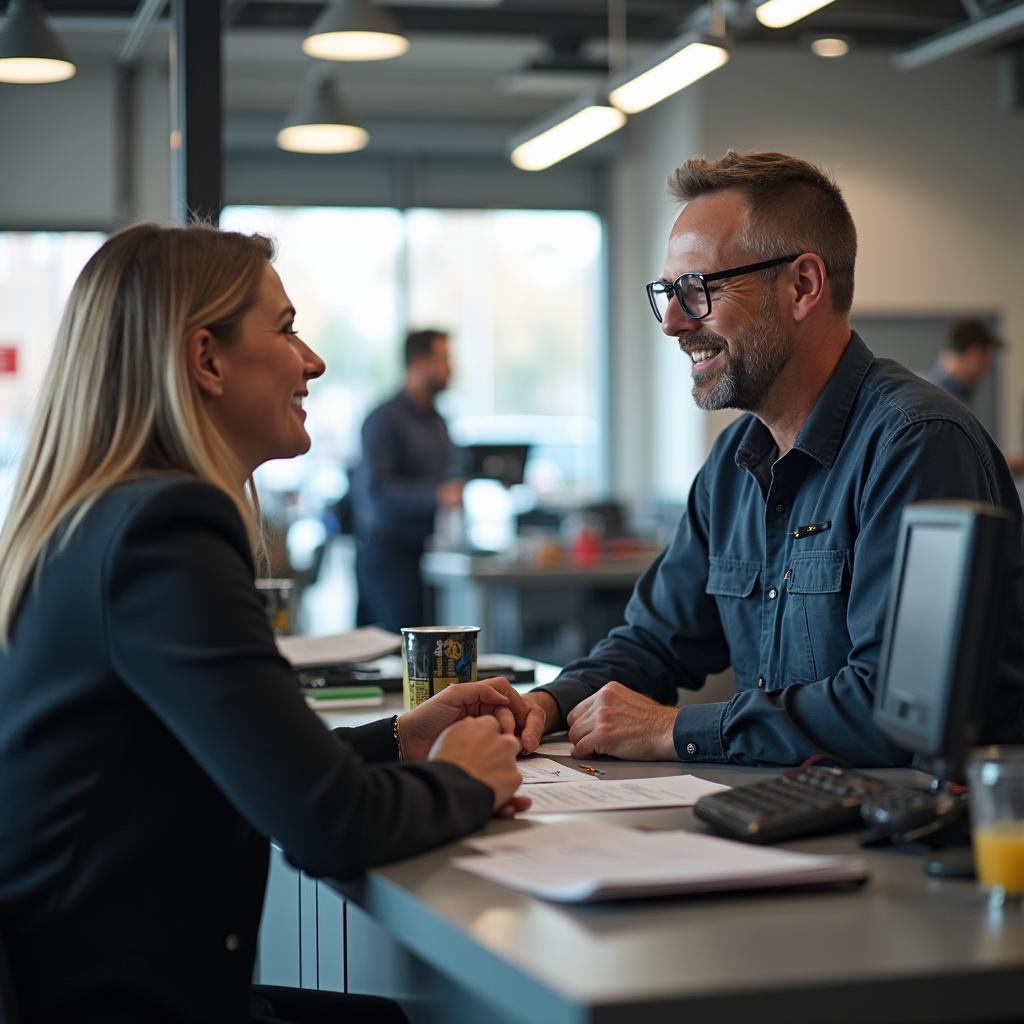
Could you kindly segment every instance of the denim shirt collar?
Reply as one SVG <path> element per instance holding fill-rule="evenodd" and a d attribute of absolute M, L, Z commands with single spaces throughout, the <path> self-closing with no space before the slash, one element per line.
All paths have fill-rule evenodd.
<path fill-rule="evenodd" d="M 832 375 L 793 445 L 793 449 L 802 451 L 827 469 L 831 467 L 839 451 L 849 416 L 868 370 L 874 361 L 874 356 L 856 332 L 851 332 L 851 338 Z M 753 415 L 736 452 L 735 462 L 738 466 L 750 469 L 760 464 L 775 446 L 775 442 L 767 428 Z"/>

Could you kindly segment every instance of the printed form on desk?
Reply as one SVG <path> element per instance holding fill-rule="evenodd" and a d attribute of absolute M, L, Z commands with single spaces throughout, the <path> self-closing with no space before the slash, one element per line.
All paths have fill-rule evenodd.
<path fill-rule="evenodd" d="M 730 788 L 724 785 L 697 778 L 691 775 L 603 781 L 585 778 L 578 782 L 574 780 L 564 785 L 521 787 L 518 795 L 528 795 L 533 802 L 526 815 L 563 812 L 690 806 L 702 796 Z"/>
<path fill-rule="evenodd" d="M 868 867 L 857 857 L 815 855 L 753 846 L 689 831 L 644 832 L 593 822 L 550 823 L 466 841 L 478 854 L 454 858 L 457 867 L 527 894 L 558 902 L 580 902 L 663 895 L 858 882 L 868 878 Z"/>
<path fill-rule="evenodd" d="M 534 756 L 518 761 L 517 766 L 523 781 L 523 786 L 550 783 L 565 783 L 585 781 L 593 781 L 591 777 L 579 770 L 555 761 L 549 758 Z"/>

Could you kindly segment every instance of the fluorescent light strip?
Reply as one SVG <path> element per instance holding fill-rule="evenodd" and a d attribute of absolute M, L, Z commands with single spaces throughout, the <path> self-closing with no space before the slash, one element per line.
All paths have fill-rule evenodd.
<path fill-rule="evenodd" d="M 696 81 L 727 62 L 730 56 L 726 47 L 702 42 L 690 42 L 671 56 L 614 89 L 609 94 L 609 98 L 616 107 L 630 115 L 644 110 Z"/>
<path fill-rule="evenodd" d="M 781 28 L 789 25 L 828 5 L 834 0 L 768 0 L 757 7 L 755 14 L 758 21 L 763 25 L 769 28 Z"/>
<path fill-rule="evenodd" d="M 592 105 L 583 108 L 557 124 L 515 147 L 511 154 L 512 163 L 521 170 L 534 171 L 545 169 L 607 136 L 622 127 L 627 118 L 620 110 L 606 106 Z"/>

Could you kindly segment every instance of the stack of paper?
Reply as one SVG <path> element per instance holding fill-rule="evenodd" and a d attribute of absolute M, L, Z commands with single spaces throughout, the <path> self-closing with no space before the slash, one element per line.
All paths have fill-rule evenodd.
<path fill-rule="evenodd" d="M 623 898 L 862 881 L 869 876 L 866 865 L 857 857 L 821 856 L 755 846 L 686 831 L 644 832 L 588 821 L 535 826 L 467 841 L 480 854 L 460 857 L 453 862 L 462 869 L 526 893 L 559 902 L 582 902 Z M 531 797 L 540 789 L 546 792 L 549 787 L 531 787 Z M 564 792 L 563 786 L 549 788 Z"/>
<path fill-rule="evenodd" d="M 372 626 L 359 628 L 342 634 L 319 636 L 282 636 L 277 638 L 278 650 L 296 669 L 331 666 L 368 661 L 401 649 L 402 639 L 399 635 Z"/>

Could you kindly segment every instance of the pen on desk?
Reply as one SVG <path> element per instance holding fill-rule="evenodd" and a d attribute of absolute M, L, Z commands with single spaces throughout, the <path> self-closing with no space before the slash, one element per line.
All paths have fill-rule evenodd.
<path fill-rule="evenodd" d="M 595 776 L 602 776 L 606 774 L 605 770 L 587 765 L 580 765 L 579 768 L 583 771 Z"/>

